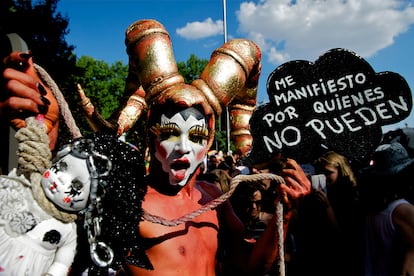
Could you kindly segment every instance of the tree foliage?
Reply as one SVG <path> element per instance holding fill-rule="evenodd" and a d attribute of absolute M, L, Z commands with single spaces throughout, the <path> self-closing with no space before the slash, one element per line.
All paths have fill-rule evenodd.
<path fill-rule="evenodd" d="M 88 124 L 84 115 L 83 110 L 80 104 L 80 99 L 77 90 L 75 89 L 76 84 L 80 84 L 88 97 L 94 105 L 96 109 L 104 118 L 108 118 L 117 110 L 124 95 L 124 90 L 125 80 L 128 73 L 128 68 L 119 61 L 109 66 L 105 61 L 97 60 L 88 56 L 82 56 L 76 61 L 77 70 L 76 74 L 71 76 L 74 88 L 71 95 L 66 98 L 72 110 L 72 113 L 76 114 L 76 122 L 82 133 L 87 134 L 91 132 L 92 130 Z"/>
<path fill-rule="evenodd" d="M 177 65 L 179 73 L 183 76 L 185 83 L 191 83 L 191 82 L 199 77 L 203 69 L 204 69 L 208 62 L 208 60 L 203 59 L 199 59 L 198 57 L 193 54 L 192 53 L 186 62 L 177 62 Z"/>
<path fill-rule="evenodd" d="M 46 69 L 56 82 L 60 85 L 63 91 L 70 84 L 68 76 L 76 71 L 75 67 L 76 57 L 73 52 L 75 47 L 66 42 L 65 37 L 69 32 L 68 26 L 69 19 L 56 11 L 58 0 L 29 1 L 27 0 L 0 0 L 0 31 L 2 36 L 8 33 L 16 33 L 24 39 L 34 56 L 34 61 Z"/>
<path fill-rule="evenodd" d="M 82 56 L 76 63 L 78 70 L 78 75 L 74 77 L 74 81 L 82 86 L 88 96 L 98 109 L 102 116 L 106 118 L 110 117 L 117 109 L 124 94 L 125 79 L 126 79 L 128 72 L 128 68 L 119 61 L 109 66 L 105 61 L 96 60 L 88 56 Z"/>

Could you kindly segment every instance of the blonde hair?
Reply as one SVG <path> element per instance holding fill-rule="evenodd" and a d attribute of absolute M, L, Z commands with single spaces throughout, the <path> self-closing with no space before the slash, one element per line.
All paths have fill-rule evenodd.
<path fill-rule="evenodd" d="M 348 178 L 353 187 L 357 185 L 357 181 L 356 177 L 348 160 L 346 157 L 336 152 L 332 151 L 325 152 L 322 156 L 315 160 L 314 164 L 315 168 L 321 168 L 327 165 L 334 167 L 338 169 L 338 177 L 343 178 Z"/>

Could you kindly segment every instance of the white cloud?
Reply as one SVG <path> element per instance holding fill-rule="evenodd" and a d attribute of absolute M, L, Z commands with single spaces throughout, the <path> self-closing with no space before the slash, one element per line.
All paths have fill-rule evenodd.
<path fill-rule="evenodd" d="M 294 1 L 287 0 L 262 0 L 258 2 L 243 2 L 237 12 L 239 27 L 238 31 L 245 34 L 259 45 L 270 63 L 281 63 L 291 59 L 301 59 L 312 60 L 317 58 L 322 53 L 329 49 L 339 47 L 351 50 L 366 58 L 370 57 L 380 50 L 390 46 L 398 35 L 407 31 L 414 22 L 414 9 L 411 1 L 395 0 L 301 0 Z"/>
<path fill-rule="evenodd" d="M 184 39 L 192 40 L 209 37 L 223 34 L 223 20 L 217 20 L 213 22 L 212 18 L 208 18 L 202 22 L 198 21 L 188 23 L 182 28 L 176 29 L 176 33 L 180 36 L 186 38 Z"/>

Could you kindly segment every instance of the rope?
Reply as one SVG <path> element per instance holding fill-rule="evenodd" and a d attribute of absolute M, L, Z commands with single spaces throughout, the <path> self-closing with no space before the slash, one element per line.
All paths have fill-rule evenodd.
<path fill-rule="evenodd" d="M 82 136 L 81 132 L 77 126 L 72 114 L 66 101 L 62 93 L 59 88 L 55 82 L 47 72 L 40 65 L 34 64 L 34 66 L 41 79 L 46 83 L 53 93 L 58 103 L 62 117 L 63 117 L 68 128 L 73 138 L 77 138 Z"/>
<path fill-rule="evenodd" d="M 41 125 L 36 121 L 34 117 L 30 117 L 26 119 L 26 127 L 19 129 L 14 136 L 19 144 L 17 153 L 18 157 L 18 165 L 17 172 L 24 175 L 28 179 L 30 178 L 30 174 L 35 173 L 42 174 L 45 170 L 51 166 L 51 152 L 49 148 L 49 137 L 48 137 L 45 124 Z"/>
<path fill-rule="evenodd" d="M 64 222 L 73 222 L 77 217 L 77 215 L 64 212 L 57 209 L 53 203 L 46 198 L 41 183 L 42 173 L 51 166 L 51 153 L 49 147 L 49 139 L 45 125 L 36 121 L 35 117 L 30 117 L 26 119 L 26 127 L 20 129 L 16 132 L 15 137 L 19 143 L 17 155 L 18 155 L 18 164 L 17 173 L 23 175 L 30 180 L 33 197 L 43 210 L 53 217 Z M 63 117 L 66 124 L 73 138 L 82 137 L 81 132 L 77 126 L 66 101 L 58 86 L 46 71 L 40 65 L 34 64 L 35 69 L 41 78 L 51 90 L 59 105 L 60 113 Z"/>
<path fill-rule="evenodd" d="M 148 221 L 166 226 L 177 226 L 186 222 L 190 221 L 201 214 L 214 208 L 226 201 L 233 193 L 237 187 L 241 182 L 254 182 L 268 179 L 276 181 L 280 184 L 280 183 L 284 183 L 284 179 L 280 176 L 274 174 L 268 173 L 261 173 L 263 174 L 242 175 L 238 175 L 233 178 L 231 182 L 229 191 L 223 194 L 219 197 L 202 206 L 198 209 L 188 214 L 176 219 L 168 220 L 159 216 L 153 215 L 143 210 L 143 218 Z"/>
<path fill-rule="evenodd" d="M 277 232 L 278 255 L 278 263 L 279 275 L 281 276 L 285 276 L 285 265 L 284 246 L 283 219 L 283 205 L 280 199 L 277 203 L 276 208 L 276 214 L 277 218 L 276 222 Z"/>

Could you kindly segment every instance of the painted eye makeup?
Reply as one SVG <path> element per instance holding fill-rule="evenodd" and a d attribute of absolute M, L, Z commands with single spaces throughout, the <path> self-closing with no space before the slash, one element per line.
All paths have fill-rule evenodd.
<path fill-rule="evenodd" d="M 166 140 L 172 137 L 176 137 L 180 135 L 179 128 L 173 123 L 168 123 L 168 124 L 161 126 L 158 127 L 158 138 L 161 140 Z"/>
<path fill-rule="evenodd" d="M 196 126 L 192 128 L 189 133 L 189 140 L 195 143 L 202 144 L 208 139 L 208 130 L 205 128 L 201 126 Z"/>
<path fill-rule="evenodd" d="M 72 182 L 72 189 L 77 190 L 75 191 L 80 191 L 84 186 L 82 182 L 78 179 L 73 179 Z"/>

